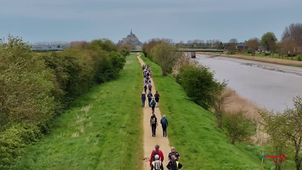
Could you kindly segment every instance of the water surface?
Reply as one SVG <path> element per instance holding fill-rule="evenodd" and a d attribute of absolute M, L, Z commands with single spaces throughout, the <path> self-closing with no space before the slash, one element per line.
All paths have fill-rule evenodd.
<path fill-rule="evenodd" d="M 263 63 L 254 61 L 236 59 L 221 57 L 211 57 L 203 55 L 197 55 L 197 60 L 202 64 L 209 67 L 215 72 L 215 76 L 219 81 L 228 80 L 228 86 L 233 89 L 239 94 L 243 97 L 248 99 L 254 102 L 260 106 L 265 107 L 271 110 L 281 111 L 287 107 L 293 107 L 292 100 L 294 96 L 301 95 L 302 97 L 302 68 Z"/>

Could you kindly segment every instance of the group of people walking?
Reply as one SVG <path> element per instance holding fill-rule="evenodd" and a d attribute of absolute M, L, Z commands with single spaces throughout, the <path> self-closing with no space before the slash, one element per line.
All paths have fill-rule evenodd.
<path fill-rule="evenodd" d="M 144 85 L 143 87 L 144 91 L 141 96 L 142 103 L 142 107 L 145 107 L 146 100 L 148 102 L 148 106 L 151 107 L 152 111 L 152 114 L 150 120 L 150 124 L 152 133 L 152 137 L 155 137 L 156 135 L 156 129 L 158 125 L 158 121 L 157 118 L 155 114 L 155 107 L 159 107 L 159 103 L 160 95 L 158 91 L 153 95 L 152 92 L 152 85 L 151 78 L 152 74 L 151 67 L 146 65 L 143 65 L 142 67 L 144 78 Z M 161 125 L 162 125 L 163 135 L 165 137 L 167 137 L 167 131 L 168 121 L 165 115 L 164 114 L 160 121 Z"/>
<path fill-rule="evenodd" d="M 155 113 L 155 107 L 159 107 L 159 103 L 160 95 L 157 90 L 153 96 L 152 91 L 152 84 L 151 80 L 152 74 L 151 67 L 147 65 L 143 65 L 142 67 L 144 78 L 144 85 L 143 87 L 144 91 L 141 96 L 142 103 L 142 107 L 145 107 L 146 100 L 148 102 L 148 106 L 152 108 L 152 114 L 150 120 L 150 124 L 152 132 L 152 137 L 156 137 L 156 129 L 158 125 L 158 121 L 156 116 Z M 164 155 L 162 151 L 160 150 L 159 149 L 159 145 L 155 145 L 155 150 L 152 151 L 150 158 L 150 164 L 151 170 L 164 170 L 164 166 L 163 163 L 164 159 Z M 179 161 L 180 156 L 178 152 L 177 153 L 174 147 L 172 147 L 170 152 L 168 156 L 169 160 L 169 162 L 166 167 L 170 170 L 179 170 L 182 166 L 182 165 Z M 163 137 L 167 137 L 167 134 L 168 120 L 164 114 L 160 121 L 160 123 L 162 127 L 163 133 Z"/>
<path fill-rule="evenodd" d="M 164 170 L 164 166 L 163 163 L 164 159 L 164 155 L 162 151 L 158 148 L 161 146 L 157 145 L 155 146 L 155 150 L 152 151 L 150 158 L 151 158 L 150 161 L 151 170 Z M 182 168 L 182 164 L 179 162 L 180 156 L 180 154 L 176 151 L 174 147 L 171 147 L 171 151 L 168 155 L 169 162 L 166 167 L 167 167 L 168 170 L 178 170 Z"/>

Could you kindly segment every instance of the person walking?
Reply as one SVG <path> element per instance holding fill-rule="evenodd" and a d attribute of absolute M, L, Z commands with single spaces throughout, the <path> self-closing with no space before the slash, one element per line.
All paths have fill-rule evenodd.
<path fill-rule="evenodd" d="M 172 160 L 172 156 L 176 156 L 175 157 L 177 161 L 180 159 L 180 155 L 175 149 L 175 147 L 171 147 L 171 151 L 168 156 L 169 160 Z"/>
<path fill-rule="evenodd" d="M 144 88 L 145 95 L 147 92 L 147 83 L 145 83 L 143 88 Z"/>
<path fill-rule="evenodd" d="M 142 103 L 142 107 L 145 107 L 146 98 L 146 94 L 144 93 L 142 93 L 141 97 Z"/>
<path fill-rule="evenodd" d="M 152 115 L 150 119 L 150 125 L 152 132 L 152 137 L 155 137 L 156 135 L 156 128 L 158 125 L 157 118 L 153 112 Z"/>
<path fill-rule="evenodd" d="M 151 168 L 151 170 L 164 170 L 163 164 L 160 159 L 160 156 L 159 155 L 155 155 L 154 158 L 155 159 L 152 163 Z"/>
<path fill-rule="evenodd" d="M 163 152 L 159 149 L 161 147 L 159 145 L 155 145 L 155 151 L 154 149 L 151 153 L 150 160 L 150 167 L 152 167 L 152 162 L 155 161 L 155 156 L 158 155 L 160 159 L 161 162 L 165 161 L 164 160 L 164 156 Z"/>
<path fill-rule="evenodd" d="M 156 93 L 154 95 L 157 106 L 158 107 L 159 107 L 159 103 L 160 95 L 157 90 Z"/>
<path fill-rule="evenodd" d="M 153 96 L 152 99 L 150 103 L 152 109 L 152 113 L 154 113 L 156 104 L 156 102 Z"/>
<path fill-rule="evenodd" d="M 163 137 L 167 137 L 167 133 L 168 121 L 165 115 L 164 114 L 161 120 L 161 122 L 163 133 Z"/>
<path fill-rule="evenodd" d="M 151 106 L 151 102 L 153 95 L 151 92 L 150 90 L 147 96 L 148 100 L 148 104 L 150 108 Z"/>
<path fill-rule="evenodd" d="M 152 91 L 152 84 L 150 82 L 148 87 L 149 91 Z"/>
<path fill-rule="evenodd" d="M 171 157 L 171 159 L 166 167 L 169 169 L 167 170 L 178 170 L 182 168 L 182 164 L 178 161 L 174 155 Z"/>

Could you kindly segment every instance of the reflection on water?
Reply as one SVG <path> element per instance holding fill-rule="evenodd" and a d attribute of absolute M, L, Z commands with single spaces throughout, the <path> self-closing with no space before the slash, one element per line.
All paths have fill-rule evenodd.
<path fill-rule="evenodd" d="M 263 106 L 270 110 L 283 111 L 287 106 L 292 107 L 292 98 L 298 95 L 302 95 L 302 77 L 298 74 L 302 72 L 302 68 L 292 68 L 292 69 L 288 67 L 262 63 L 244 60 L 239 60 L 227 58 L 219 57 L 212 58 L 205 56 L 200 55 L 196 58 L 200 63 L 208 67 L 215 72 L 215 76 L 219 81 L 228 80 L 228 86 L 233 89 L 237 91 L 237 93 L 246 98 L 254 102 L 260 106 Z M 264 69 L 258 66 L 259 64 L 267 65 L 275 67 L 277 69 Z M 254 63 L 258 64 L 257 68 L 251 64 L 243 64 L 246 63 Z M 293 72 L 289 73 L 286 73 L 287 69 L 289 69 Z"/>

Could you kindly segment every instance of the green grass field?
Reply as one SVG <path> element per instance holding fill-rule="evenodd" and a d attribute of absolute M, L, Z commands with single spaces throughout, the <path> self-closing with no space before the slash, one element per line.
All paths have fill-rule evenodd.
<path fill-rule="evenodd" d="M 231 145 L 228 140 L 224 132 L 217 128 L 214 115 L 194 103 L 187 98 L 185 93 L 179 84 L 177 84 L 172 76 L 162 77 L 160 67 L 152 62 L 148 59 L 142 56 L 142 58 L 146 64 L 150 65 L 153 72 L 153 78 L 155 85 L 161 96 L 160 107 L 161 113 L 166 115 L 169 121 L 168 133 L 170 142 L 171 145 L 176 147 L 176 149 L 181 153 L 181 161 L 184 165 L 184 169 L 193 170 L 253 170 L 260 169 L 261 165 L 261 156 L 262 156 L 260 147 L 252 144 L 241 144 Z M 273 166 L 272 160 L 265 160 L 265 168 L 267 169 Z M 265 149 L 265 153 L 269 154 L 269 150 Z M 293 164 L 290 164 L 291 169 L 293 169 Z"/>
<path fill-rule="evenodd" d="M 141 103 L 139 97 L 141 93 L 142 82 L 141 67 L 135 55 L 127 56 L 127 62 L 123 70 L 119 79 L 101 85 L 93 88 L 90 93 L 80 98 L 73 103 L 74 107 L 55 120 L 56 126 L 50 135 L 45 137 L 39 142 L 28 148 L 27 154 L 17 162 L 17 166 L 13 169 L 20 170 L 106 170 L 142 169 L 143 148 L 142 147 L 142 112 Z"/>

